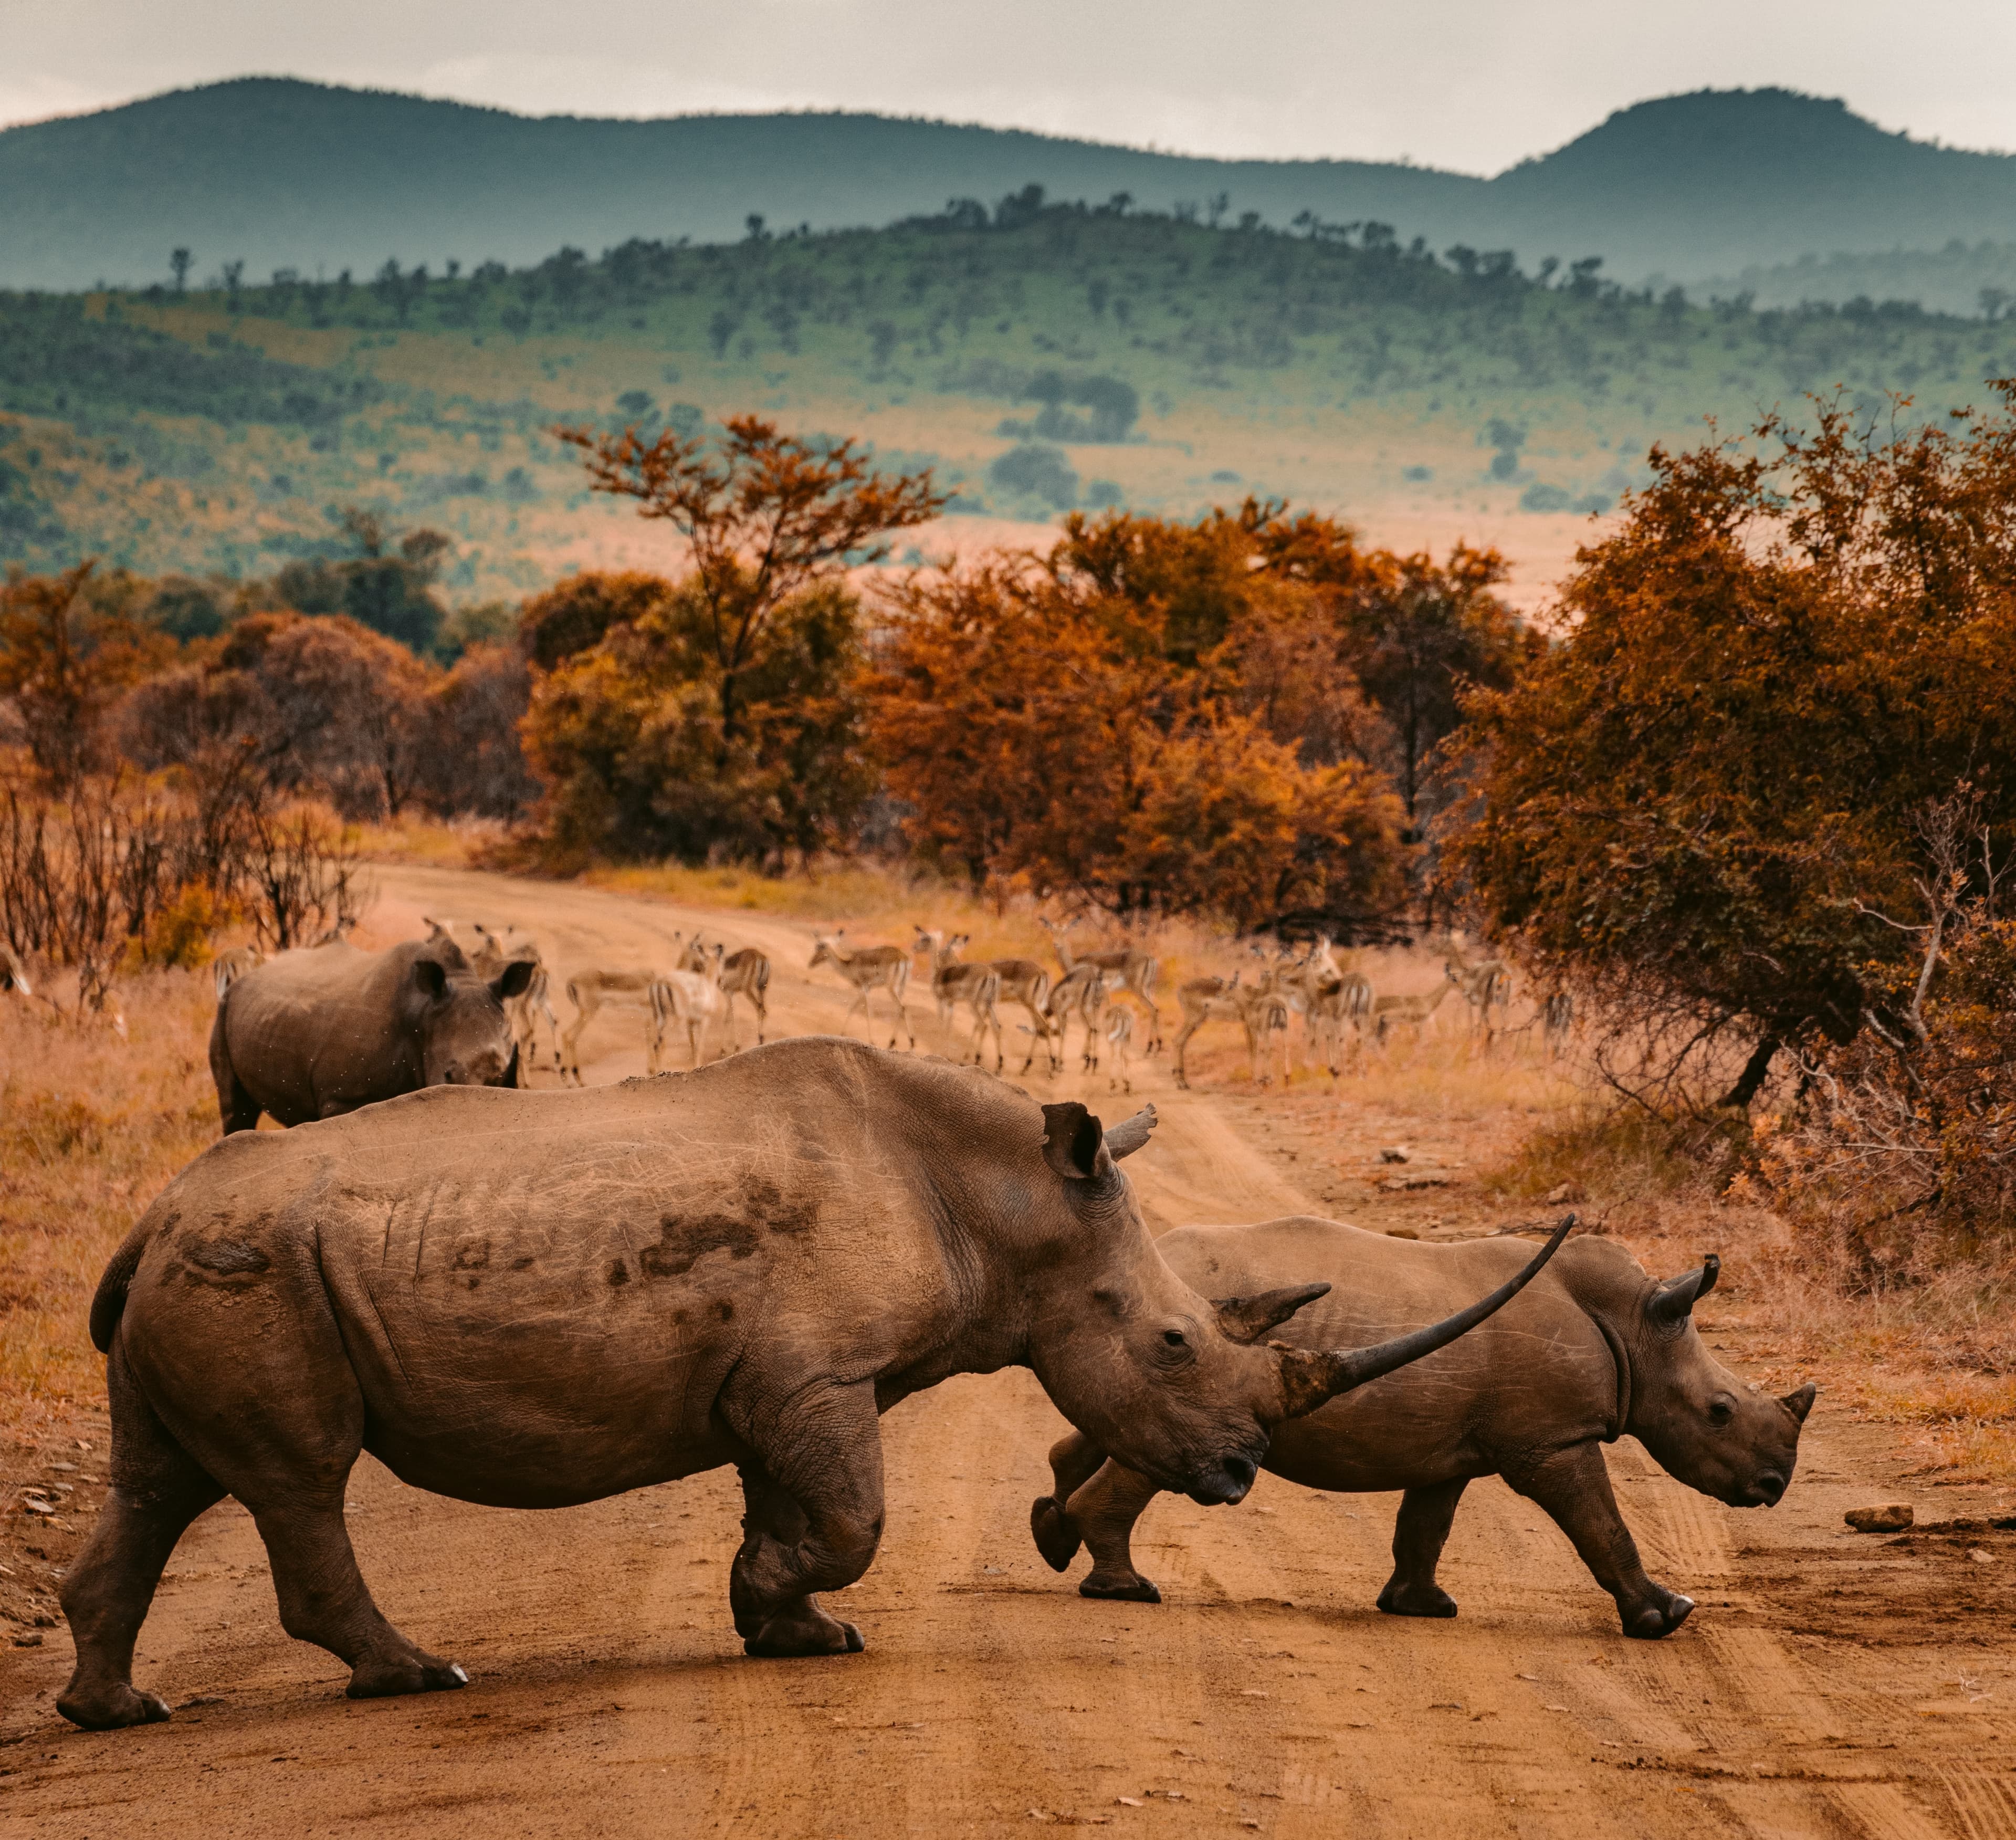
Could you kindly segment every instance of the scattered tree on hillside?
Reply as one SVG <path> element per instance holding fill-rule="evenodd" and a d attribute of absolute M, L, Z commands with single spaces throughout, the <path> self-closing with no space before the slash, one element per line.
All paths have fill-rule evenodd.
<path fill-rule="evenodd" d="M 1867 1021 L 1895 1027 L 1890 970 L 1909 950 L 1907 938 L 1872 916 L 1910 908 L 1918 853 L 1915 816 L 1964 780 L 1979 790 L 1984 821 L 2000 834 L 2016 815 L 2016 389 L 2002 384 L 2003 411 L 1883 435 L 1837 404 L 1817 404 L 1812 433 L 1768 419 L 1748 450 L 1735 442 L 1651 456 L 1654 483 L 1630 498 L 1616 534 L 1583 551 L 1561 596 L 1567 636 L 1508 689 L 1478 693 L 1467 704 L 1480 808 L 1456 852 L 1489 917 L 1548 981 L 1572 976 L 1596 987 L 1619 1015 L 1654 1020 L 1669 1042 L 1714 1041 L 1734 1028 L 1752 1047 L 1725 1102 L 1747 1104 L 1784 1043 L 1851 1040 Z"/>
<path fill-rule="evenodd" d="M 422 655 L 434 652 L 447 613 L 434 587 L 452 541 L 440 531 L 414 529 L 395 538 L 380 514 L 352 506 L 339 513 L 340 524 L 360 553 L 339 563 L 319 559 L 289 563 L 276 575 L 272 592 L 281 606 L 312 615 L 342 614 Z"/>

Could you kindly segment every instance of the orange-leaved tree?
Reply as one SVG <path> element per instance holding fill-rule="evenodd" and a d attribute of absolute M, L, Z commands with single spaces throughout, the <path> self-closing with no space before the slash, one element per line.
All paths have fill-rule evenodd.
<path fill-rule="evenodd" d="M 31 760 L 41 779 L 58 791 L 69 788 L 81 776 L 106 764 L 105 717 L 118 696 L 173 647 L 159 636 L 142 630 L 120 607 L 95 606 L 87 589 L 95 564 L 88 561 L 58 575 L 43 578 L 13 573 L 0 585 L 0 698 L 11 703 Z"/>
<path fill-rule="evenodd" d="M 1002 874 L 1083 896 L 1118 913 L 1204 912 L 1246 927 L 1316 915 L 1350 924 L 1390 913 L 1402 894 L 1397 811 L 1378 772 L 1352 755 L 1351 719 L 1334 720 L 1323 706 L 1334 700 L 1363 726 L 1345 628 L 1334 600 L 1269 568 L 1258 538 L 1277 520 L 1276 508 L 1251 506 L 1190 525 L 1144 517 L 1072 518 L 1049 556 L 912 578 L 897 589 L 869 689 L 876 749 L 913 844 L 981 880 Z M 1346 534 L 1328 525 L 1331 553 L 1350 555 Z"/>
<path fill-rule="evenodd" d="M 775 867 L 844 841 L 873 786 L 862 749 L 857 603 L 843 582 L 815 582 L 770 610 L 761 646 L 743 665 L 732 730 L 720 700 L 711 613 L 697 579 L 581 574 L 529 603 L 520 632 L 535 663 L 528 711 L 521 726 L 527 754 L 548 786 L 544 826 L 549 843 L 565 859 L 591 854 L 702 860 L 717 852 Z"/>

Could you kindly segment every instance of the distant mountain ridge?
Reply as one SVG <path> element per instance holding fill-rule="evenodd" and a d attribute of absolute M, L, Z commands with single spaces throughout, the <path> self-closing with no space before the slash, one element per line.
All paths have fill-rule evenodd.
<path fill-rule="evenodd" d="M 1515 249 L 1523 265 L 1600 254 L 1613 278 L 1697 279 L 1833 254 L 1937 249 L 1953 240 L 2016 242 L 2016 157 L 1946 149 L 1885 131 L 1834 102 L 1779 89 L 1695 92 L 1625 108 L 1566 146 L 1489 178 L 1370 161 L 1224 161 L 937 121 L 841 113 L 683 117 L 647 121 L 520 117 L 495 109 L 274 77 L 247 77 L 0 132 L 0 286 L 61 290 L 164 278 L 171 247 L 189 247 L 200 276 L 240 260 L 250 279 L 281 268 L 365 275 L 385 261 L 529 263 L 567 243 L 594 252 L 633 237 L 732 240 L 754 213 L 776 229 L 880 224 L 1041 184 L 1052 197 L 1103 201 L 1124 191 L 1143 209 L 1228 203 L 1283 226 L 1305 211 L 1330 223 L 1377 219 L 1432 243 Z"/>

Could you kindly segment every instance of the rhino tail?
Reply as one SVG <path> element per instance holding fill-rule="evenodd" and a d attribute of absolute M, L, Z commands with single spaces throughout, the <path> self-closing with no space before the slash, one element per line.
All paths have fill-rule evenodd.
<path fill-rule="evenodd" d="M 95 1293 L 88 1317 L 88 1330 L 93 1345 L 101 1352 L 109 1352 L 111 1341 L 122 1316 L 129 1287 L 155 1229 L 152 1217 L 144 1217 L 132 1229 L 110 1258 Z"/>

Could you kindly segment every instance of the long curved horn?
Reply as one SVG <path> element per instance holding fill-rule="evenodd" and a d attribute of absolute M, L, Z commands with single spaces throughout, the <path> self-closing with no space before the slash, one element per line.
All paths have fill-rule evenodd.
<path fill-rule="evenodd" d="M 1364 1349 L 1313 1352 L 1270 1345 L 1279 1349 L 1287 1418 L 1301 1416 L 1336 1397 L 1445 1347 L 1490 1316 L 1525 1287 L 1545 1266 L 1578 1222 L 1573 1213 L 1563 1217 L 1545 1246 L 1519 1274 L 1475 1303 L 1438 1323 Z"/>

